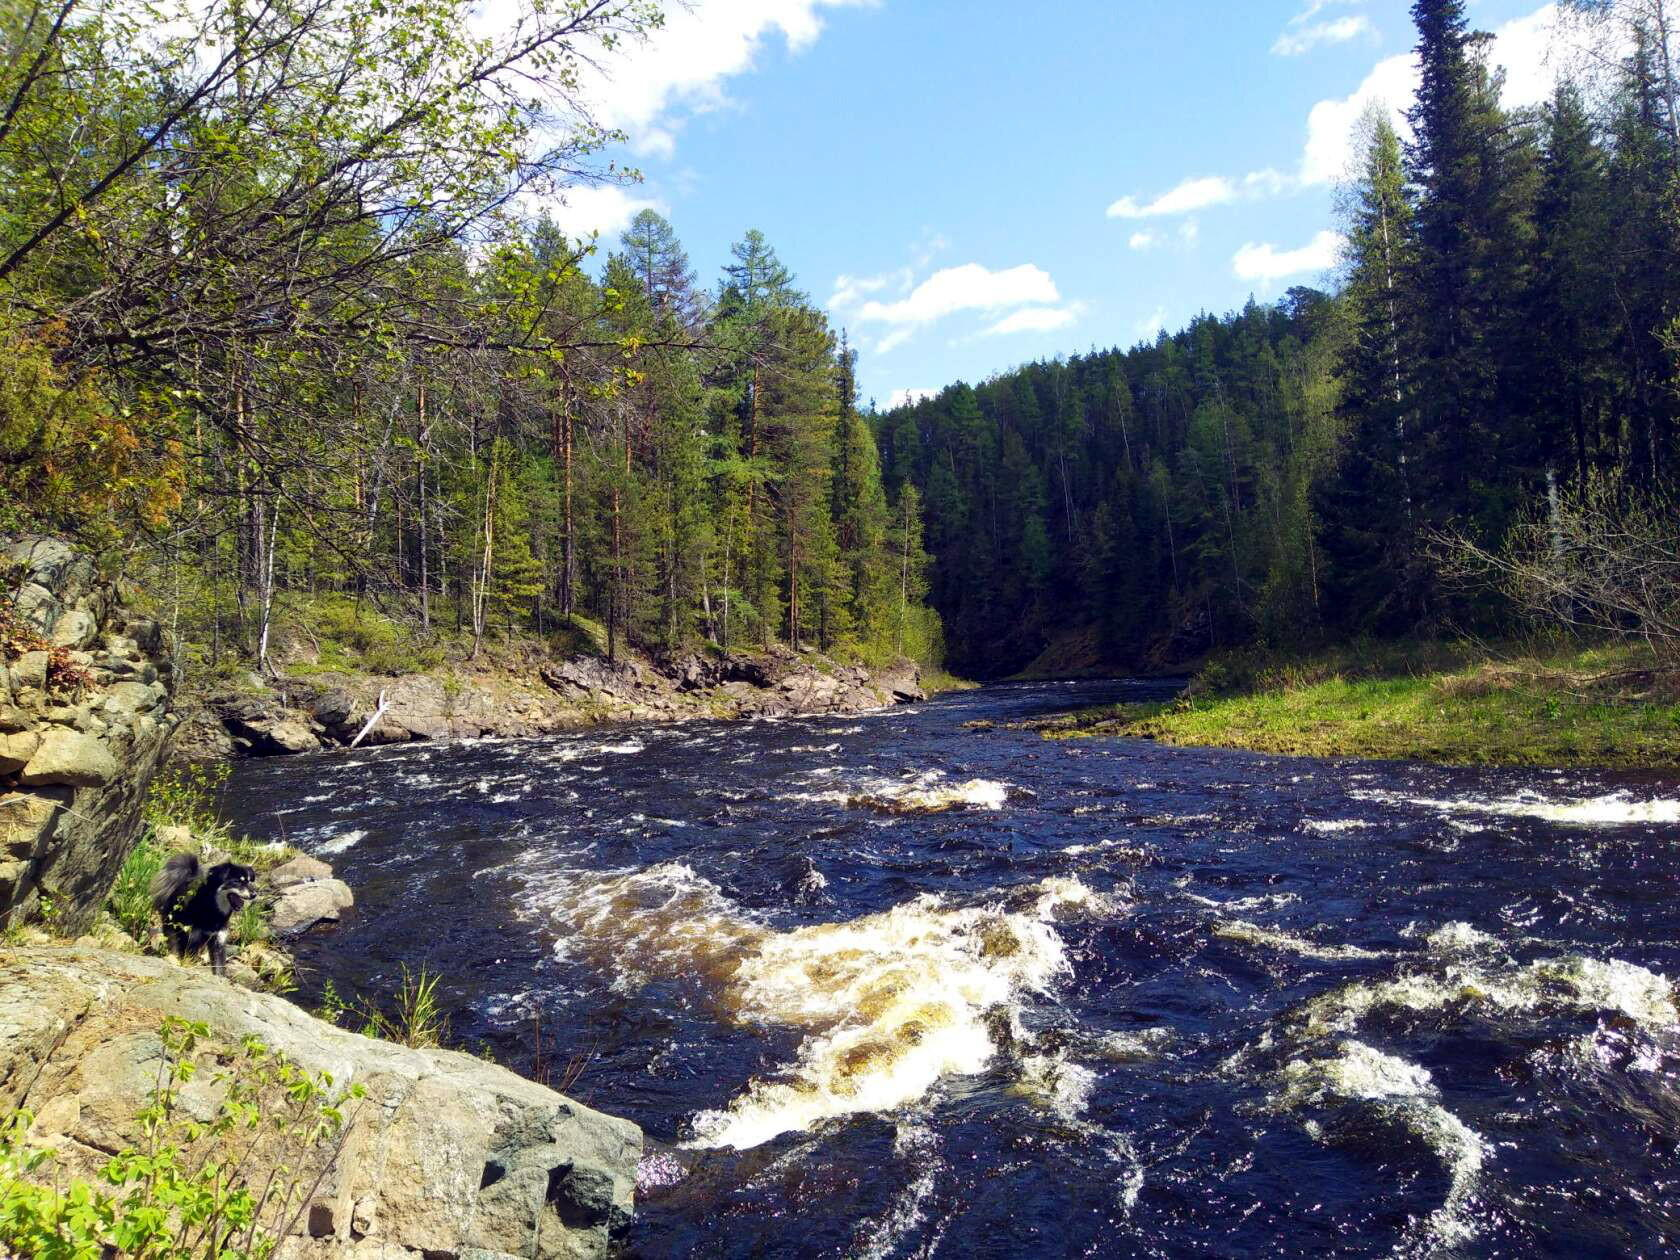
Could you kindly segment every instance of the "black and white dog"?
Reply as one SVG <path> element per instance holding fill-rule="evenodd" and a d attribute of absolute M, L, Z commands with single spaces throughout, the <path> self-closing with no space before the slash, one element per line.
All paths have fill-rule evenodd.
<path fill-rule="evenodd" d="M 150 884 L 151 901 L 162 917 L 164 931 L 175 954 L 183 958 L 207 946 L 213 970 L 218 976 L 225 974 L 228 925 L 235 912 L 256 898 L 256 873 L 252 867 L 225 862 L 204 870 L 195 854 L 179 853 L 169 858 Z"/>

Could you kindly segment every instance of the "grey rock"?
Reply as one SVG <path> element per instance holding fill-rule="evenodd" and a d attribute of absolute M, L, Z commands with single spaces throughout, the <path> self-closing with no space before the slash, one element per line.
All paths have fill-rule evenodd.
<path fill-rule="evenodd" d="M 49 895 L 55 910 L 54 929 L 74 937 L 92 924 L 117 873 L 139 835 L 141 803 L 173 725 L 167 708 L 168 688 L 152 687 L 145 713 L 111 712 L 105 707 L 111 675 L 105 658 L 81 650 L 85 645 L 109 643 L 109 632 L 125 617 L 112 585 L 101 581 L 91 559 L 57 539 L 29 538 L 0 544 L 6 555 L 24 566 L 39 624 L 70 650 L 70 662 L 88 670 L 94 681 L 70 699 L 47 690 L 48 653 L 30 652 L 14 662 L 8 677 L 9 703 L 0 703 L 0 735 L 33 737 L 39 744 L 15 778 L 22 791 L 0 797 L 0 920 L 25 922 Z M 28 740 L 7 738 L 6 745 L 14 760 Z"/>
<path fill-rule="evenodd" d="M 342 911 L 353 906 L 354 897 L 346 883 L 336 879 L 318 879 L 292 885 L 283 891 L 273 906 L 271 923 L 276 934 L 283 936 L 299 935 L 324 922 L 337 922 Z"/>
<path fill-rule="evenodd" d="M 83 608 L 72 608 L 59 616 L 51 632 L 50 641 L 54 646 L 80 649 L 93 642 L 98 628 L 97 622 L 92 612 Z"/>
<path fill-rule="evenodd" d="M 32 689 L 44 691 L 47 684 L 49 654 L 45 651 L 32 651 L 21 654 L 9 668 L 12 691 L 16 693 Z"/>
<path fill-rule="evenodd" d="M 201 1021 L 226 1045 L 252 1035 L 312 1072 L 331 1072 L 336 1086 L 362 1085 L 367 1099 L 352 1106 L 350 1134 L 337 1161 L 315 1193 L 297 1238 L 286 1239 L 279 1254 L 297 1260 L 417 1260 L 416 1254 L 547 1259 L 607 1256 L 629 1223 L 642 1137 L 635 1125 L 597 1112 L 485 1061 L 453 1051 L 415 1050 L 359 1036 L 316 1020 L 278 996 L 246 991 L 199 968 L 183 968 L 165 960 L 82 948 L 29 947 L 0 958 L 0 1109 L 24 1106 L 37 1113 L 36 1134 L 57 1144 L 68 1173 L 88 1176 L 106 1159 L 101 1152 L 134 1143 L 139 1136 L 136 1115 L 151 1098 L 159 1050 L 158 1025 L 165 1014 Z M 215 1104 L 206 1072 L 181 1093 L 186 1113 L 200 1115 Z M 252 1157 L 260 1170 L 266 1155 L 259 1149 Z"/>
<path fill-rule="evenodd" d="M 10 775 L 24 768 L 34 756 L 41 742 L 40 734 L 33 731 L 19 731 L 7 734 L 0 734 L 0 775 Z"/>
<path fill-rule="evenodd" d="M 298 884 L 333 878 L 333 868 L 328 863 L 309 856 L 299 856 L 271 870 L 265 878 L 271 888 L 284 889 Z"/>
<path fill-rule="evenodd" d="M 25 582 L 13 597 L 12 608 L 16 615 L 38 633 L 45 634 L 60 616 L 62 606 L 47 587 L 35 582 Z"/>
<path fill-rule="evenodd" d="M 118 715 L 134 715 L 153 709 L 165 696 L 163 688 L 137 681 L 121 681 L 113 684 L 105 690 L 104 708 L 107 712 Z"/>
<path fill-rule="evenodd" d="M 273 751 L 283 754 L 297 754 L 317 750 L 320 746 L 319 741 L 306 724 L 292 718 L 276 723 L 265 732 L 265 740 Z"/>
<path fill-rule="evenodd" d="M 43 733 L 37 750 L 19 775 L 19 783 L 28 786 L 45 786 L 64 785 L 81 788 L 102 786 L 116 776 L 120 767 L 103 742 L 82 732 L 64 729 L 54 729 Z"/>
<path fill-rule="evenodd" d="M 327 728 L 340 728 L 350 726 L 359 709 L 355 696 L 343 689 L 335 688 L 324 693 L 315 701 L 312 712 L 314 717 Z"/>

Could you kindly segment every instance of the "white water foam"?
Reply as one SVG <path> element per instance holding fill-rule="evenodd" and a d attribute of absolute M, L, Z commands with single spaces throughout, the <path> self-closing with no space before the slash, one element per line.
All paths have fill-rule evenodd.
<path fill-rule="evenodd" d="M 339 854 L 347 851 L 354 846 L 368 834 L 363 830 L 352 830 L 340 834 L 325 842 L 315 846 L 315 853 L 320 854 Z"/>
<path fill-rule="evenodd" d="M 1357 799 L 1412 804 L 1435 809 L 1445 813 L 1487 814 L 1516 817 L 1529 817 L 1580 826 L 1614 826 L 1680 822 L 1680 800 L 1668 799 L 1637 800 L 1627 791 L 1571 800 L 1550 800 L 1528 789 L 1500 799 L 1470 798 L 1452 800 L 1406 796 L 1388 791 L 1356 790 L 1349 794 Z"/>
<path fill-rule="evenodd" d="M 691 1146 L 748 1148 L 847 1114 L 892 1110 L 922 1098 L 943 1076 L 979 1073 L 991 1063 L 1001 1041 L 1020 1037 L 1017 1012 L 1028 996 L 1047 993 L 1072 970 L 1055 922 L 1068 912 L 1105 913 L 1112 903 L 1076 880 L 1056 877 L 1011 893 L 1009 905 L 951 906 L 931 894 L 858 919 L 777 932 L 736 905 L 716 886 L 682 863 L 664 863 L 642 871 L 567 879 L 535 897 L 572 930 L 558 950 L 596 957 L 626 989 L 656 977 L 698 977 L 709 982 L 729 1017 L 743 1023 L 798 1028 L 806 1034 L 795 1061 L 773 1079 L 755 1079 L 728 1106 L 695 1116 Z"/>
<path fill-rule="evenodd" d="M 1371 828 L 1374 824 L 1365 820 L 1352 819 L 1342 820 L 1338 819 L 1328 820 L 1308 820 L 1303 823 L 1304 829 L 1321 834 L 1335 834 L 1351 830 Z"/>
<path fill-rule="evenodd" d="M 997 781 L 977 778 L 959 782 L 948 782 L 942 771 L 928 771 L 898 779 L 880 778 L 865 780 L 849 788 L 789 796 L 791 800 L 841 804 L 853 808 L 871 808 L 890 813 L 917 814 L 939 813 L 958 808 L 976 808 L 996 811 L 1004 808 L 1011 790 L 1011 785 Z"/>
<path fill-rule="evenodd" d="M 1432 1243 L 1460 1243 L 1475 1235 L 1475 1224 L 1469 1215 L 1473 1191 L 1490 1151 L 1484 1139 L 1438 1102 L 1438 1091 L 1428 1070 L 1354 1040 L 1346 1040 L 1334 1057 L 1290 1061 L 1279 1074 L 1280 1087 L 1273 1104 L 1285 1111 L 1346 1101 L 1374 1104 L 1378 1112 L 1402 1124 L 1423 1141 L 1449 1172 L 1451 1180 L 1447 1198 L 1426 1222 L 1426 1233 Z M 1309 1123 L 1309 1132 L 1321 1136 L 1319 1126 Z"/>
<path fill-rule="evenodd" d="M 1449 963 L 1441 975 L 1417 973 L 1383 981 L 1354 982 L 1312 999 L 1301 1008 L 1300 1019 L 1309 1031 L 1320 1034 L 1352 1031 L 1372 1011 L 1385 1008 L 1425 1012 L 1462 1002 L 1513 1014 L 1555 1008 L 1585 1012 L 1612 1011 L 1650 1028 L 1680 1028 L 1673 987 L 1665 977 L 1629 962 L 1568 955 L 1518 966 L 1485 968 L 1462 962 Z"/>
<path fill-rule="evenodd" d="M 1326 961 L 1351 961 L 1384 958 L 1383 953 L 1349 945 L 1326 945 L 1241 920 L 1217 921 L 1212 930 L 1214 937 Z"/>

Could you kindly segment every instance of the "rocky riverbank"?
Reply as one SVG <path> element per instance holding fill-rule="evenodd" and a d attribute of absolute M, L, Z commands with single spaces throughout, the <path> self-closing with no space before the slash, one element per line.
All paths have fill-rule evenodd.
<path fill-rule="evenodd" d="M 279 1255 L 299 1260 L 351 1257 L 385 1260 L 425 1257 L 526 1257 L 537 1260 L 604 1256 L 629 1225 L 642 1136 L 635 1124 L 599 1113 L 491 1063 L 454 1051 L 414 1049 L 340 1030 L 276 996 L 247 991 L 206 972 L 162 960 L 84 948 L 32 947 L 9 951 L 0 962 L 0 1114 L 22 1107 L 35 1114 L 27 1139 L 32 1148 L 51 1150 L 58 1174 L 94 1181 L 112 1153 L 145 1147 L 139 1114 L 154 1097 L 165 1052 L 160 1029 L 166 1016 L 204 1023 L 214 1046 L 238 1047 L 250 1037 L 312 1073 L 328 1072 L 337 1090 L 359 1085 L 366 1096 L 346 1109 L 348 1124 L 337 1157 L 309 1193 L 297 1235 L 283 1241 Z M 212 1114 L 229 1086 L 219 1073 L 204 1072 L 183 1086 L 180 1103 L 195 1118 Z M 243 1161 L 242 1176 L 261 1188 L 269 1156 L 259 1143 Z"/>
<path fill-rule="evenodd" d="M 31 537 L 0 544 L 0 924 L 11 925 L 36 917 L 67 936 L 87 930 L 139 832 L 141 802 L 174 725 L 170 663 L 159 625 L 134 610 L 131 591 L 101 577 L 91 559 L 55 538 Z"/>
<path fill-rule="evenodd" d="M 877 670 L 838 662 L 817 652 L 780 649 L 757 655 L 694 653 L 658 658 L 623 658 L 616 662 L 593 656 L 530 663 L 526 668 L 475 668 L 469 663 L 398 677 L 319 671 L 283 675 L 265 684 L 252 674 L 239 685 L 210 686 L 182 701 L 183 725 L 173 755 L 184 762 L 302 753 L 353 742 L 373 745 L 453 738 L 534 736 L 615 721 L 670 721 L 854 713 L 925 699 L 919 668 L 908 660 Z"/>

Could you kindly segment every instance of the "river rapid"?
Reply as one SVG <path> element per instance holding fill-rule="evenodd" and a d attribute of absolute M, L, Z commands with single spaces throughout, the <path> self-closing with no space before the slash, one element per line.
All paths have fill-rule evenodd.
<path fill-rule="evenodd" d="M 1680 1251 L 1680 1020 L 1668 978 L 1680 974 L 1680 782 L 1646 774 L 1449 769 L 1396 763 L 1309 760 L 964 728 L 1080 705 L 1162 694 L 1158 683 L 1004 685 L 862 717 L 612 728 L 546 739 L 435 744 L 242 763 L 225 802 L 237 826 L 329 858 L 357 893 L 354 917 L 304 946 L 304 1002 L 329 978 L 341 992 L 391 993 L 404 965 L 439 972 L 453 1038 L 642 1125 L 649 1136 L 628 1253 L 648 1257 L 1655 1255 Z"/>

